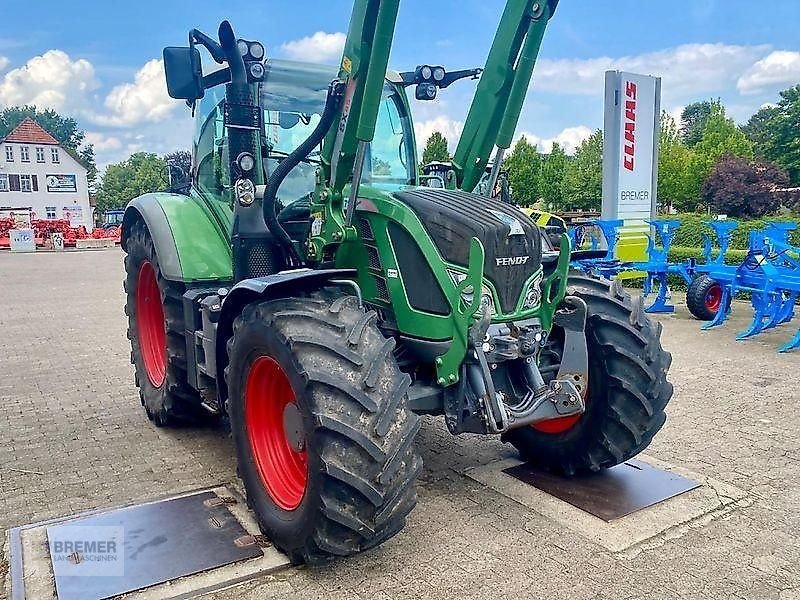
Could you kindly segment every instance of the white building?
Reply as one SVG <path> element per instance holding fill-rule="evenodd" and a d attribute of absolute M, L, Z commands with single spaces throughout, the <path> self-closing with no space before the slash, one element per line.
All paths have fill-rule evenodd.
<path fill-rule="evenodd" d="M 30 118 L 26 117 L 16 128 L 0 141 L 0 217 L 11 211 L 28 209 L 34 212 L 34 219 L 68 219 L 73 227 L 85 226 L 88 232 L 92 230 L 93 221 L 89 198 L 87 169 L 70 155 L 56 139 Z"/>

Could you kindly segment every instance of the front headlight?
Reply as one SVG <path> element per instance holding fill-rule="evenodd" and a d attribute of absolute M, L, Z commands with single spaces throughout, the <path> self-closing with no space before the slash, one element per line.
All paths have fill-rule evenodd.
<path fill-rule="evenodd" d="M 490 314 L 496 314 L 492 292 L 486 284 L 483 284 L 481 291 L 481 305 L 488 305 Z M 456 286 L 460 285 L 465 280 L 467 276 L 466 274 L 455 270 L 448 269 L 448 273 Z M 473 302 L 474 290 L 469 286 L 461 295 L 461 299 L 467 307 Z"/>
<path fill-rule="evenodd" d="M 534 279 L 532 279 L 528 286 L 522 308 L 525 310 L 530 310 L 536 308 L 541 304 L 542 296 L 541 285 L 543 278 L 543 273 L 540 272 Z"/>

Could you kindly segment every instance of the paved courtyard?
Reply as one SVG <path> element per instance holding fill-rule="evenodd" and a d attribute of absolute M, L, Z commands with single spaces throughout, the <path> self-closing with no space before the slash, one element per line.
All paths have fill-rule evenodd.
<path fill-rule="evenodd" d="M 800 600 L 800 354 L 779 355 L 775 349 L 797 329 L 776 331 L 745 342 L 734 342 L 734 333 L 744 328 L 749 311 L 743 305 L 728 326 L 703 334 L 681 306 L 675 316 L 664 317 L 664 344 L 674 357 L 670 376 L 675 388 L 665 427 L 646 453 L 652 458 L 739 487 L 751 502 L 699 526 L 676 529 L 636 553 L 612 553 L 573 530 L 462 475 L 464 469 L 514 455 L 510 447 L 480 436 L 451 437 L 439 420 L 426 419 L 418 443 L 426 465 L 419 482 L 419 503 L 404 531 L 382 547 L 323 569 L 291 568 L 208 596 L 223 599 L 282 597 L 301 598 L 506 598 L 625 599 L 707 598 Z M 233 447 L 226 429 L 156 429 L 145 417 L 135 390 L 122 309 L 122 253 L 118 250 L 29 255 L 0 254 L 0 520 L 1 529 L 97 507 L 111 506 L 233 481 Z M 7 564 L 0 564 L 0 596 L 6 594 Z"/>

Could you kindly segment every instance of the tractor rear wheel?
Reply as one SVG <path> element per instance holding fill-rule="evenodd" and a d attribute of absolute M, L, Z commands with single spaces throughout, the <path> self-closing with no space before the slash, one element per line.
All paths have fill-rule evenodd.
<path fill-rule="evenodd" d="M 618 283 L 572 272 L 569 278 L 568 293 L 582 298 L 588 306 L 586 330 L 589 364 L 589 377 L 585 412 L 579 416 L 554 419 L 509 431 L 503 438 L 518 449 L 523 459 L 551 470 L 571 475 L 580 471 L 596 471 L 622 463 L 644 450 L 666 421 L 664 409 L 672 394 L 672 385 L 665 379 L 672 356 L 660 347 L 661 324 L 650 319 L 644 312 L 640 297 L 631 298 Z M 548 345 L 543 351 L 540 367 L 546 380 L 552 379 L 557 372 L 563 347 L 563 333 L 555 327 Z"/>
<path fill-rule="evenodd" d="M 416 502 L 415 480 L 422 464 L 413 442 L 421 422 L 407 407 L 407 393 L 411 379 L 400 371 L 393 356 L 394 340 L 385 338 L 375 325 L 376 313 L 362 309 L 356 298 L 322 292 L 311 296 L 265 301 L 248 305 L 235 321 L 233 337 L 227 342 L 229 364 L 225 371 L 229 391 L 228 410 L 238 458 L 238 472 L 244 483 L 249 504 L 256 514 L 261 528 L 276 547 L 286 552 L 294 563 L 321 564 L 337 556 L 346 556 L 379 544 L 399 532 Z"/>
<path fill-rule="evenodd" d="M 184 284 L 166 280 L 162 275 L 152 239 L 144 223 L 140 221 L 133 225 L 127 243 L 127 254 L 124 260 L 126 275 L 123 285 L 126 296 L 125 312 L 128 317 L 128 335 L 131 345 L 131 361 L 135 368 L 135 381 L 138 388 L 141 402 L 149 418 L 158 426 L 172 425 L 182 421 L 194 421 L 211 416 L 201 406 L 200 395 L 187 383 L 184 323 L 182 303 Z"/>
<path fill-rule="evenodd" d="M 687 289 L 686 298 L 687 307 L 691 314 L 696 318 L 703 321 L 710 321 L 714 319 L 721 308 L 723 292 L 721 285 L 716 281 L 707 275 L 703 274 L 693 280 Z"/>

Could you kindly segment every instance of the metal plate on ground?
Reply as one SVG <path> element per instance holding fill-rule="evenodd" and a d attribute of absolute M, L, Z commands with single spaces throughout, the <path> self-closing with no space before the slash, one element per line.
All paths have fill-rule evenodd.
<path fill-rule="evenodd" d="M 576 507 L 608 522 L 628 515 L 698 487 L 699 483 L 674 473 L 656 468 L 642 461 L 633 459 L 615 467 L 600 472 L 569 477 L 559 476 L 536 468 L 526 463 L 503 469 L 504 472 Z"/>
<path fill-rule="evenodd" d="M 153 503 L 114 510 L 46 527 L 58 600 L 100 600 L 263 555 L 261 548 L 215 493 L 209 491 Z M 105 545 L 89 545 L 98 542 Z"/>
<path fill-rule="evenodd" d="M 700 483 L 698 487 L 618 519 L 606 521 L 540 489 L 507 474 L 505 470 L 523 463 L 515 458 L 501 459 L 463 471 L 466 476 L 525 506 L 534 513 L 525 525 L 526 530 L 536 534 L 551 527 L 544 518 L 553 521 L 565 528 L 573 531 L 613 552 L 630 557 L 635 556 L 645 548 L 655 547 L 695 529 L 704 527 L 716 519 L 723 518 L 731 512 L 750 505 L 752 501 L 744 491 L 724 482 L 642 454 L 637 458 L 654 467 Z"/>

